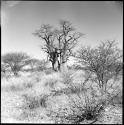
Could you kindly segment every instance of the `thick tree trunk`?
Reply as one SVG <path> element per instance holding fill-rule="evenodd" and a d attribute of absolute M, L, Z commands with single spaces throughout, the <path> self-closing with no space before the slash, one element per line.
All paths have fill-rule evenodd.
<path fill-rule="evenodd" d="M 53 63 L 52 61 L 52 68 L 54 71 L 58 71 L 59 69 L 59 65 L 57 64 L 58 62 Z"/>
<path fill-rule="evenodd" d="M 54 63 L 52 61 L 52 69 L 55 70 L 54 67 Z"/>

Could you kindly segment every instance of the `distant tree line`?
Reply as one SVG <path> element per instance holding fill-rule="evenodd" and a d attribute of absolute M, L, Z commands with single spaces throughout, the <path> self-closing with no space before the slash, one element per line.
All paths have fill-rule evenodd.
<path fill-rule="evenodd" d="M 20 71 L 35 71 L 37 70 L 40 71 L 38 70 L 43 71 L 45 69 L 47 62 L 44 60 L 40 60 L 32 58 L 25 53 L 21 52 L 11 52 L 13 53 L 8 53 L 2 56 L 1 67 L 1 71 L 4 73 L 8 72 L 6 71 L 10 71 L 16 76 L 18 76 Z M 26 66 L 30 67 L 27 69 L 23 68 Z"/>

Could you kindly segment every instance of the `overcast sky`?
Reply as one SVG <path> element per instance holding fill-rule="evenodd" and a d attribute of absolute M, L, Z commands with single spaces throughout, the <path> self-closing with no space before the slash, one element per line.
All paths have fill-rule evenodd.
<path fill-rule="evenodd" d="M 89 45 L 94 46 L 98 45 L 101 41 L 107 40 L 111 40 L 115 39 L 119 43 L 119 47 L 122 47 L 122 42 L 123 34 L 122 36 L 123 28 L 123 14 L 122 5 L 116 2 L 112 1 L 113 2 L 105 1 L 92 1 L 94 2 L 87 1 L 89 2 L 83 1 L 2 1 L 1 15 L 2 19 L 1 18 L 2 32 L 2 54 L 9 52 L 16 51 L 20 51 L 25 52 L 34 57 L 41 59 L 45 56 L 44 55 L 41 51 L 40 47 L 38 46 L 41 44 L 41 40 L 38 38 L 32 35 L 33 32 L 41 26 L 41 24 L 49 24 L 54 26 L 57 27 L 60 19 L 64 19 L 70 21 L 77 30 L 78 31 L 83 33 L 87 35 L 86 36 L 80 40 L 80 44 L 83 45 Z"/>

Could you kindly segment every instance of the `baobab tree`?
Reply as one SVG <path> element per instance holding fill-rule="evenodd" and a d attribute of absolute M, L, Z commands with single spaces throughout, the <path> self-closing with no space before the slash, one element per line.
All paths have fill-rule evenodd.
<path fill-rule="evenodd" d="M 48 54 L 48 56 L 52 59 L 48 59 L 53 63 L 53 60 L 56 60 L 52 58 L 54 57 L 52 57 L 54 51 L 54 47 L 53 43 L 55 39 L 55 36 L 53 32 L 52 28 L 49 24 L 45 25 L 47 24 L 43 24 L 40 28 L 40 29 L 35 31 L 35 33 L 32 33 L 37 36 L 43 40 L 44 40 L 44 45 L 41 46 L 41 48 L 44 52 Z M 53 68 L 54 70 L 54 67 Z"/>
<path fill-rule="evenodd" d="M 68 21 L 61 20 L 60 23 L 60 27 L 58 28 L 54 28 L 48 24 L 46 25 L 43 24 L 39 30 L 36 30 L 33 34 L 39 37 L 43 40 L 44 40 L 44 45 L 41 46 L 42 50 L 47 53 L 49 60 L 52 64 L 53 70 L 55 70 L 55 65 L 57 65 L 57 69 L 61 69 L 62 65 L 64 65 L 68 60 L 72 53 L 73 48 L 75 47 L 78 42 L 79 38 L 84 34 L 77 32 L 75 32 L 75 30 L 70 22 Z"/>

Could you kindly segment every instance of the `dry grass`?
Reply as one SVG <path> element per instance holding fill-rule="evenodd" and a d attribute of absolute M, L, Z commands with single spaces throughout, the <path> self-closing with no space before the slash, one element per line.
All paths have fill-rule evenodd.
<path fill-rule="evenodd" d="M 1 91 L 2 96 L 1 101 L 2 102 L 1 107 L 2 110 L 1 119 L 3 123 L 7 122 L 24 123 L 72 123 L 73 119 L 78 120 L 72 117 L 74 117 L 82 119 L 84 118 L 85 119 L 79 122 L 86 123 L 85 121 L 89 121 L 87 118 L 86 113 L 87 115 L 89 111 L 90 112 L 95 116 L 96 115 L 92 113 L 96 113 L 95 109 L 97 105 L 101 101 L 100 99 L 101 97 L 97 88 L 97 85 L 93 84 L 94 85 L 89 90 L 88 87 L 93 83 L 91 82 L 87 82 L 86 87 L 87 88 L 83 88 L 82 84 L 84 80 L 84 76 L 83 72 L 79 71 L 76 72 L 72 70 L 68 70 L 70 71 L 56 72 L 49 73 L 41 72 L 35 72 L 28 74 L 21 74 L 21 76 L 17 77 L 11 77 L 7 80 L 4 76 L 2 79 L 1 87 L 2 93 Z M 84 98 L 84 94 L 83 91 L 84 91 L 87 90 L 87 95 L 90 100 L 86 103 L 86 98 Z M 119 122 L 120 118 L 116 117 L 115 116 L 111 122 L 112 123 L 118 123 L 114 121 L 117 121 Z M 114 92 L 113 98 L 118 102 L 118 97 L 115 97 L 116 93 Z M 102 119 L 106 119 L 105 114 L 106 113 L 101 113 L 105 115 L 101 117 L 103 122 L 105 120 Z M 121 80 L 117 82 L 116 81 L 116 85 L 120 85 Z M 95 95 L 94 98 L 91 98 L 91 95 Z M 120 100 L 122 100 L 122 96 L 120 94 Z M 62 118 L 65 117 L 65 114 L 68 119 Z M 80 115 L 80 111 L 84 112 Z M 115 89 L 118 86 L 114 86 Z M 117 89 L 116 91 L 117 93 L 119 89 Z M 98 103 L 94 103 L 95 100 Z M 93 93 L 93 88 L 94 90 L 94 94 Z M 86 115 L 84 117 L 83 114 L 84 114 Z M 93 104 L 95 105 L 91 105 L 91 103 Z M 82 115 L 83 117 L 79 117 Z M 102 121 L 98 122 L 98 124 Z M 111 89 L 110 92 L 112 91 Z M 119 110 L 121 109 L 120 107 Z"/>

